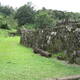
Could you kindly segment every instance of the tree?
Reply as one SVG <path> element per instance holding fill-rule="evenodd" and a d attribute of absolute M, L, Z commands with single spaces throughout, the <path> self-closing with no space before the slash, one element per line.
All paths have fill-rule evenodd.
<path fill-rule="evenodd" d="M 37 27 L 38 28 L 42 28 L 51 27 L 53 25 L 53 21 L 54 19 L 50 16 L 52 15 L 49 15 L 47 11 L 43 10 L 42 11 L 38 11 L 35 16 L 35 23 Z"/>
<path fill-rule="evenodd" d="M 4 15 L 8 16 L 14 13 L 14 9 L 12 7 L 6 6 L 2 6 L 0 3 L 0 13 L 4 14 Z"/>
<path fill-rule="evenodd" d="M 18 21 L 19 26 L 21 26 L 25 24 L 29 23 L 29 24 L 34 22 L 33 18 L 34 16 L 35 11 L 33 7 L 32 8 L 31 3 L 28 2 L 28 4 L 21 7 L 17 10 L 15 17 Z"/>
<path fill-rule="evenodd" d="M 55 19 L 61 20 L 64 19 L 65 15 L 63 14 L 66 14 L 62 11 L 54 10 L 53 12 L 55 16 Z"/>

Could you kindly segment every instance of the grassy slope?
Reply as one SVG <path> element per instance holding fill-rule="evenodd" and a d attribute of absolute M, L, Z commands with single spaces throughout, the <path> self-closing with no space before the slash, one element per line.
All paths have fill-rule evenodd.
<path fill-rule="evenodd" d="M 28 48 L 24 48 L 26 47 L 20 45 L 19 42 L 20 38 L 18 37 L 2 37 L 1 35 L 0 40 L 0 80 L 40 80 L 46 78 L 50 78 L 59 77 L 71 75 L 80 74 L 80 67 L 78 66 L 73 66 L 65 64 L 64 64 L 61 62 L 57 60 L 52 58 L 50 59 L 45 58 L 37 55 L 35 54 L 33 54 L 32 49 Z M 0 32 L 4 34 L 5 33 L 7 32 L 3 31 L 1 32 L 0 30 Z"/>

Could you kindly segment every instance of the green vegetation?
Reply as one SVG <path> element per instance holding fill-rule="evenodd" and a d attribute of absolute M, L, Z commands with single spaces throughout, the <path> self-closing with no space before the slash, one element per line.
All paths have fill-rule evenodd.
<path fill-rule="evenodd" d="M 1 13 L 7 16 L 14 14 L 14 9 L 12 7 L 8 6 L 4 6 L 0 4 L 0 13 Z"/>
<path fill-rule="evenodd" d="M 0 80 L 41 80 L 47 78 L 63 77 L 64 76 L 73 75 L 80 74 L 80 66 L 77 66 L 66 64 L 62 62 L 52 58 L 48 59 L 49 58 L 42 57 L 33 53 L 32 50 L 33 49 L 27 48 L 26 48 L 23 46 L 19 44 L 19 42 L 20 38 L 18 37 L 0 37 L 0 76 Z M 0 36 L 2 35 L 4 36 L 6 35 L 8 31 L 2 30 L 0 30 Z"/>
<path fill-rule="evenodd" d="M 0 4 L 0 28 L 5 29 L 9 29 L 7 30 L 12 29 L 16 29 L 17 27 L 17 21 L 14 19 L 15 11 L 12 7 L 6 6 L 4 6 Z"/>
<path fill-rule="evenodd" d="M 35 10 L 31 3 L 29 1 L 27 4 L 22 6 L 18 9 L 17 10 L 15 15 L 15 19 L 17 19 L 19 27 L 29 24 L 31 24 L 36 25 L 32 27 L 35 28 L 41 28 L 52 27 L 56 27 L 56 24 L 60 22 L 64 22 L 68 23 L 70 21 L 77 22 L 75 21 L 80 21 L 80 13 L 76 13 L 70 12 L 61 11 L 49 9 L 47 9 L 43 7 L 43 8 L 39 10 Z"/>
<path fill-rule="evenodd" d="M 0 29 L 0 39 L 2 39 L 2 37 L 8 37 L 8 34 L 9 30 Z"/>
<path fill-rule="evenodd" d="M 54 20 L 51 15 L 47 14 L 49 13 L 45 11 L 40 11 L 36 13 L 35 18 L 35 23 L 37 28 L 44 28 L 53 26 L 53 20 Z"/>
<path fill-rule="evenodd" d="M 15 15 L 15 19 L 19 20 L 18 21 L 18 25 L 21 26 L 25 24 L 30 24 L 34 22 L 33 18 L 34 20 L 34 16 L 35 10 L 34 12 L 32 5 L 31 7 L 31 3 L 27 3 L 27 5 L 25 5 L 19 8 L 16 13 Z"/>
<path fill-rule="evenodd" d="M 32 29 L 36 28 L 36 25 L 34 24 L 27 24 L 23 25 L 23 26 L 28 29 Z"/>
<path fill-rule="evenodd" d="M 41 28 L 52 27 L 56 27 L 57 24 L 61 22 L 65 22 L 68 23 L 70 21 L 76 22 L 78 21 L 79 23 L 80 19 L 80 13 L 76 13 L 70 12 L 61 11 L 49 9 L 47 9 L 43 7 L 43 8 L 39 10 L 35 10 L 34 7 L 35 6 L 32 6 L 31 2 L 28 2 L 28 3 L 24 5 L 17 9 L 13 9 L 12 7 L 0 5 L 0 28 L 11 29 L 15 28 L 19 28 L 23 26 L 29 29 L 36 28 Z"/>
<path fill-rule="evenodd" d="M 0 14 L 0 28 L 5 29 L 9 29 L 7 30 L 12 29 L 16 29 L 17 27 L 17 21 L 15 20 L 14 19 L 12 15 L 11 16 L 7 16 L 1 13 Z"/>
<path fill-rule="evenodd" d="M 5 18 L 7 25 L 8 23 L 9 28 L 12 29 L 16 29 L 18 25 L 17 22 L 13 17 L 14 16 L 8 16 Z"/>

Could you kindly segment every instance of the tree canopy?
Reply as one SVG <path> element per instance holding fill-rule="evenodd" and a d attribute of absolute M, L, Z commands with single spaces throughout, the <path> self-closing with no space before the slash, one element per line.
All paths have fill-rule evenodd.
<path fill-rule="evenodd" d="M 14 9 L 13 8 L 8 6 L 4 6 L 0 5 L 0 13 L 1 13 L 8 16 L 14 13 Z"/>
<path fill-rule="evenodd" d="M 20 26 L 28 23 L 33 23 L 35 21 L 33 20 L 34 14 L 35 12 L 33 7 L 32 7 L 30 3 L 28 3 L 28 4 L 21 7 L 17 10 L 15 17 L 18 21 L 18 23 Z"/>
<path fill-rule="evenodd" d="M 44 10 L 40 10 L 42 11 L 38 11 L 35 16 L 35 23 L 38 28 L 44 28 L 53 26 L 53 20 L 54 20 L 51 15 L 47 14 L 49 13 Z"/>

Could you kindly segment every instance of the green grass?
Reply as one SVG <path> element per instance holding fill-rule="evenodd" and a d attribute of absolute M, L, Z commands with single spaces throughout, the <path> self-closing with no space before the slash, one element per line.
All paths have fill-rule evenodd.
<path fill-rule="evenodd" d="M 62 62 L 52 58 L 47 59 L 49 58 L 42 57 L 38 55 L 33 53 L 32 50 L 33 49 L 27 48 L 19 44 L 20 38 L 18 37 L 0 37 L 0 80 L 44 80 L 45 78 L 49 78 L 62 77 L 70 75 L 75 75 L 80 74 L 80 66 L 75 66 L 67 64 L 62 63 Z M 5 33 L 4 31 L 3 33 Z M 0 35 L 2 35 L 1 33 Z"/>
<path fill-rule="evenodd" d="M 16 32 L 18 30 L 13 29 L 9 30 L 5 29 L 7 30 L 1 29 L 0 30 L 0 36 L 2 40 L 2 37 L 8 37 L 8 33 L 11 32 Z"/>
<path fill-rule="evenodd" d="M 3 37 L 7 37 L 8 35 L 9 30 L 0 29 L 0 37 L 2 38 Z"/>
<path fill-rule="evenodd" d="M 35 24 L 25 24 L 24 27 L 28 29 L 35 29 Z"/>

